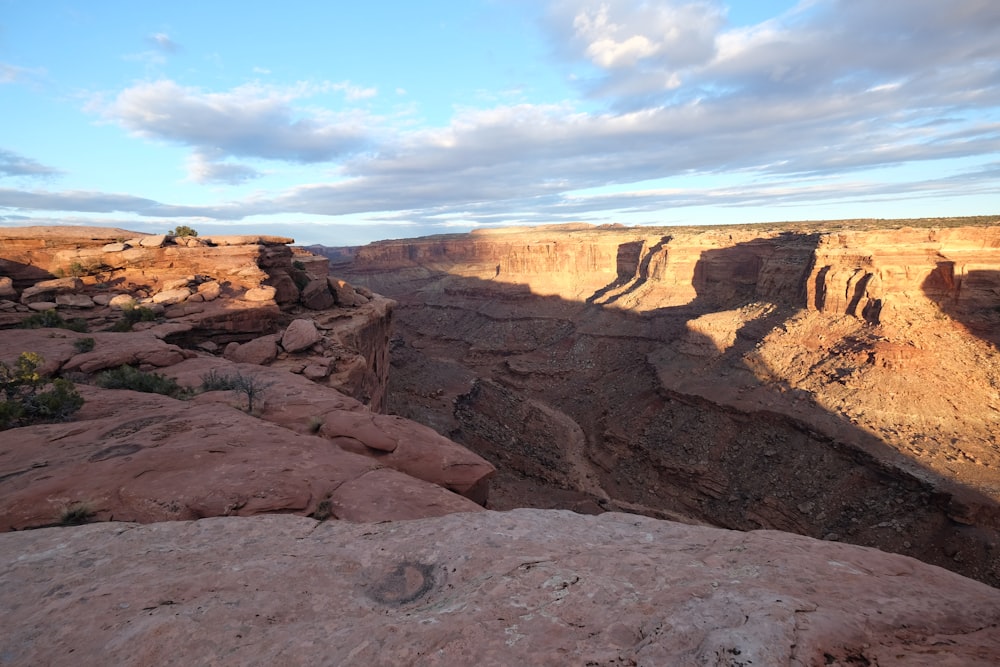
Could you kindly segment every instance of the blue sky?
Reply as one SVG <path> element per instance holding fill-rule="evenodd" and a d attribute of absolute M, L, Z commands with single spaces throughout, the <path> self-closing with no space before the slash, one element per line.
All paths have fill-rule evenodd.
<path fill-rule="evenodd" d="M 291 236 L 303 244 L 345 245 L 500 225 L 557 223 L 696 224 L 818 219 L 998 214 L 1000 205 L 1000 3 L 990 0 L 788 0 L 725 2 L 700 0 L 460 0 L 412 2 L 201 2 L 0 0 L 0 225 L 95 224 L 161 232 L 183 223 L 206 233 L 267 233 Z"/>

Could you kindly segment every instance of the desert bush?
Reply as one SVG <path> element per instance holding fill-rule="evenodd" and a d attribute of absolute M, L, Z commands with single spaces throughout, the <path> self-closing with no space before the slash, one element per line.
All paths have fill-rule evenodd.
<path fill-rule="evenodd" d="M 42 375 L 38 369 L 45 361 L 38 353 L 22 352 L 13 368 L 0 361 L 0 390 L 4 398 L 0 402 L 0 429 L 48 422 L 65 421 L 82 406 L 83 400 L 71 382 L 62 378 L 50 379 Z"/>
<path fill-rule="evenodd" d="M 43 328 L 61 328 L 82 333 L 87 332 L 88 328 L 86 320 L 79 318 L 74 318 L 66 321 L 55 309 L 44 310 L 33 314 L 21 321 L 20 328 L 30 329 Z"/>
<path fill-rule="evenodd" d="M 255 404 L 262 402 L 267 389 L 275 383 L 265 381 L 257 375 L 244 375 L 238 372 L 232 375 L 218 373 L 214 368 L 207 373 L 202 375 L 202 381 L 201 390 L 206 391 L 217 391 L 228 390 L 246 397 L 247 403 L 246 412 L 251 413 L 255 410 Z"/>
<path fill-rule="evenodd" d="M 202 383 L 200 389 L 203 391 L 218 391 L 233 390 L 237 388 L 237 376 L 221 373 L 216 369 L 212 369 L 201 376 Z"/>
<path fill-rule="evenodd" d="M 103 371 L 98 375 L 95 381 L 98 386 L 108 389 L 125 389 L 148 393 L 155 393 L 175 397 L 179 397 L 184 393 L 184 389 L 174 379 L 155 373 L 142 371 L 132 366 L 124 365 L 117 368 Z"/>
<path fill-rule="evenodd" d="M 134 324 L 141 321 L 143 322 L 154 321 L 157 319 L 156 313 L 148 307 L 142 306 L 135 307 L 134 305 L 123 308 L 122 313 L 122 317 L 112 326 L 110 330 L 116 332 L 126 332 L 131 331 Z"/>
<path fill-rule="evenodd" d="M 91 337 L 85 338 L 74 340 L 74 347 L 78 353 L 82 353 L 89 352 L 93 350 L 95 346 L 95 339 Z"/>
<path fill-rule="evenodd" d="M 95 513 L 89 504 L 80 502 L 81 503 L 75 503 L 65 508 L 60 514 L 58 520 L 58 524 L 64 526 L 72 526 L 81 525 L 87 523 L 94 517 Z"/>
<path fill-rule="evenodd" d="M 194 229 L 185 225 L 179 225 L 169 232 L 168 233 L 169 235 L 182 237 L 186 236 L 197 237 L 199 233 Z"/>

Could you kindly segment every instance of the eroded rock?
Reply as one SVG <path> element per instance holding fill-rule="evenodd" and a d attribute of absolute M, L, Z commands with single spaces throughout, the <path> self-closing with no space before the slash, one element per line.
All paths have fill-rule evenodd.
<path fill-rule="evenodd" d="M 611 513 L 594 518 L 554 511 L 518 510 L 507 513 L 454 514 L 433 519 L 360 525 L 286 516 L 234 517 L 138 526 L 118 523 L 0 534 L 0 608 L 10 610 L 0 643 L 5 659 L 16 664 L 181 664 L 496 665 L 630 664 L 639 665 L 870 665 L 987 666 L 1000 662 L 1000 591 L 905 557 L 770 531 L 739 533 Z M 53 618 L 71 621 L 52 628 Z"/>

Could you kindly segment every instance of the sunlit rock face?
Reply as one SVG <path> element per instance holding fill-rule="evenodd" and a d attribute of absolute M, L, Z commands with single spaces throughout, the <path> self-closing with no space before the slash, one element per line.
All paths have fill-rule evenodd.
<path fill-rule="evenodd" d="M 355 521 L 406 519 L 483 510 L 494 468 L 487 461 L 429 428 L 397 416 L 383 414 L 393 301 L 326 276 L 327 260 L 288 247 L 290 240 L 273 237 L 218 237 L 194 239 L 106 230 L 30 228 L 0 231 L 0 267 L 6 298 L 0 300 L 0 359 L 4 383 L 23 352 L 41 356 L 40 373 L 75 381 L 84 400 L 83 407 L 63 423 L 18 424 L 0 436 L 0 530 L 18 530 L 62 523 L 73 510 L 89 521 L 167 521 L 217 516 L 289 513 Z M 101 376 L 125 367 L 178 383 L 169 396 L 139 391 L 137 386 L 104 387 Z M 297 283 L 325 288 L 330 307 L 318 310 L 298 300 Z M 294 294 L 281 285 L 283 277 L 291 281 Z"/>
<path fill-rule="evenodd" d="M 871 221 L 701 228 L 548 227 L 507 229 L 372 244 L 356 250 L 352 265 L 337 264 L 341 276 L 398 301 L 389 410 L 416 419 L 481 453 L 499 467 L 492 506 L 564 507 L 593 512 L 616 508 L 737 528 L 774 528 L 899 551 L 999 585 L 1000 388 L 1000 228 L 993 219 L 886 222 Z"/>

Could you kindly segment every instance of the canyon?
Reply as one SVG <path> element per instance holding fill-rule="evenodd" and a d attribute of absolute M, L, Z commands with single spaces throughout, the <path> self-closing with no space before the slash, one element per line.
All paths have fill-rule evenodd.
<path fill-rule="evenodd" d="M 73 412 L 0 430 L 0 658 L 3 664 L 353 664 L 838 665 L 993 665 L 1000 659 L 1000 624 L 997 418 L 1000 228 L 991 220 L 888 227 L 884 223 L 703 229 L 554 226 L 382 242 L 355 249 L 297 248 L 288 238 L 250 235 L 200 238 L 81 227 L 0 229 L 0 402 L 20 395 L 9 379 L 27 352 L 38 356 L 37 383 L 73 382 L 83 405 Z"/>
<path fill-rule="evenodd" d="M 775 529 L 904 553 L 995 585 L 1000 584 L 1000 395 L 1000 368 L 996 351 L 1000 329 L 1000 231 L 996 219 L 886 222 L 871 221 L 702 228 L 629 228 L 580 225 L 480 230 L 469 234 L 380 242 L 358 249 L 350 263 L 333 255 L 337 274 L 397 301 L 387 409 L 424 424 L 479 453 L 497 466 L 489 506 L 496 509 L 528 506 L 593 512 L 615 510 L 742 530 Z"/>

